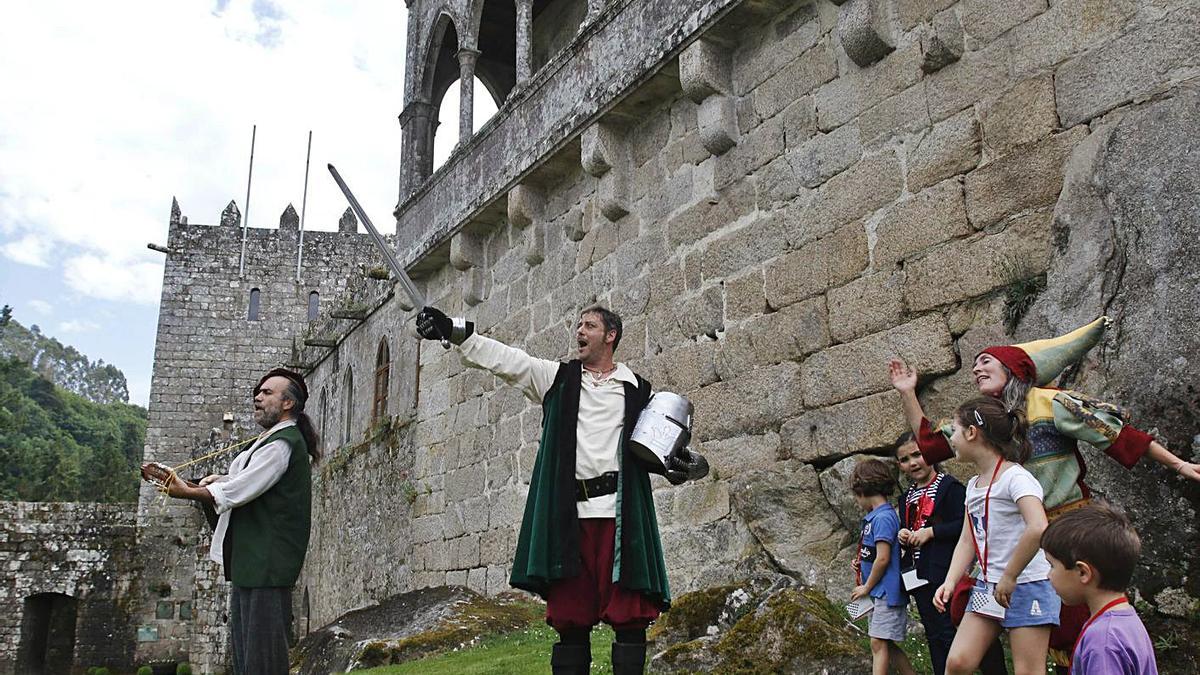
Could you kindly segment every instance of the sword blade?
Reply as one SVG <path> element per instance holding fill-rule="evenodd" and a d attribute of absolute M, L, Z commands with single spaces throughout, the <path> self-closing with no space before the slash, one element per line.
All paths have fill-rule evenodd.
<path fill-rule="evenodd" d="M 387 263 L 416 308 L 420 309 L 427 306 L 426 297 L 414 283 L 403 269 L 391 248 L 376 229 L 367 215 L 336 169 L 332 164 L 326 165 L 337 184 L 349 202 L 350 206 L 360 221 L 365 226 L 377 247 L 383 254 Z"/>

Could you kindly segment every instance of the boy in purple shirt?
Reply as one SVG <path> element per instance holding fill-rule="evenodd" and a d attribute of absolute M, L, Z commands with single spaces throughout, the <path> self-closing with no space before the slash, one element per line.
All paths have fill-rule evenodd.
<path fill-rule="evenodd" d="M 1106 505 L 1094 503 L 1065 514 L 1053 521 L 1043 534 L 1041 545 L 1051 565 L 1049 580 L 1066 605 L 1087 604 L 1091 615 L 1074 647 L 1071 666 L 1071 675 L 1158 675 L 1152 643 L 1144 626 L 1124 595 L 1140 553 L 1140 539 L 1128 519 L 1121 513 Z"/>

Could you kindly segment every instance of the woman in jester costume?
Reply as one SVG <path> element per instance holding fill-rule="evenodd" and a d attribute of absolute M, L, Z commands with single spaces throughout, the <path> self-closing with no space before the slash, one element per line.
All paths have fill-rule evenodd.
<path fill-rule="evenodd" d="M 1050 519 L 1089 503 L 1090 492 L 1083 480 L 1085 465 L 1076 443 L 1084 440 L 1129 469 L 1145 455 L 1190 480 L 1200 482 L 1200 466 L 1180 459 L 1146 433 L 1128 424 L 1126 410 L 1076 392 L 1048 386 L 1066 367 L 1082 358 L 1100 339 L 1110 320 L 1104 316 L 1063 336 L 1016 345 L 987 347 L 976 356 L 971 373 L 980 393 L 1001 399 L 1009 411 L 1024 411 L 1033 452 L 1026 468 L 1037 478 L 1045 493 L 1044 504 Z M 926 416 L 916 395 L 917 373 L 900 359 L 892 359 L 888 364 L 891 381 L 901 395 L 904 411 L 926 463 L 934 464 L 954 457 L 947 439 L 951 432 L 948 424 L 934 426 Z M 1069 666 L 1070 650 L 1089 614 L 1086 606 L 1063 606 L 1059 626 L 1051 636 L 1051 653 L 1062 672 Z M 951 612 L 957 624 L 965 608 L 966 594 L 957 595 Z"/>

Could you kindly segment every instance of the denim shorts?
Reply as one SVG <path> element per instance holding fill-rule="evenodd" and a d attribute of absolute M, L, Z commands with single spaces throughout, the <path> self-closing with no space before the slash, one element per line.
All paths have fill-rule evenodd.
<path fill-rule="evenodd" d="M 888 606 L 886 598 L 874 598 L 873 608 L 868 627 L 868 635 L 873 638 L 889 640 L 896 642 L 903 642 L 906 636 L 907 622 L 908 615 L 906 606 Z"/>
<path fill-rule="evenodd" d="M 1013 628 L 1033 626 L 1055 626 L 1059 624 L 1059 616 L 1061 601 L 1048 580 L 1042 580 L 1017 584 L 1011 596 L 1010 603 L 1000 624 L 1005 628 Z M 984 592 L 986 588 L 982 580 L 976 580 L 974 592 Z"/>

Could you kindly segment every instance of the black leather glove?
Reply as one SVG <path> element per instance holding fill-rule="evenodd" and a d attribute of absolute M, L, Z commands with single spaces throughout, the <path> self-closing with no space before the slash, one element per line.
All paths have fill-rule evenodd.
<path fill-rule="evenodd" d="M 422 338 L 432 340 L 447 340 L 456 344 L 460 344 L 474 332 L 474 323 L 460 318 L 452 319 L 440 310 L 430 306 L 425 306 L 417 316 L 417 332 Z"/>
<path fill-rule="evenodd" d="M 689 480 L 698 480 L 705 477 L 709 471 L 709 465 L 707 461 L 702 455 L 687 448 L 683 448 L 668 458 L 668 466 L 664 475 L 672 485 L 678 485 Z"/>

